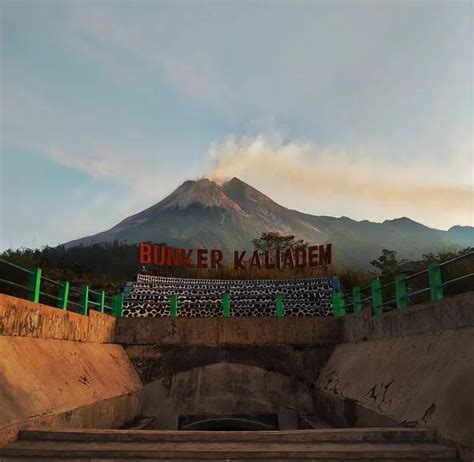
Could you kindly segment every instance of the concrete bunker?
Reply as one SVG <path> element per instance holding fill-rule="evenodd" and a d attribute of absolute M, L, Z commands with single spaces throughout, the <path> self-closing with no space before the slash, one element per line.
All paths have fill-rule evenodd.
<path fill-rule="evenodd" d="M 170 377 L 159 378 L 148 383 L 144 386 L 145 397 L 143 415 L 154 418 L 153 429 L 236 430 L 267 430 L 298 429 L 301 416 L 311 416 L 314 412 L 313 400 L 311 388 L 301 381 L 289 376 L 259 367 L 236 363 L 216 363 L 181 371 Z"/>

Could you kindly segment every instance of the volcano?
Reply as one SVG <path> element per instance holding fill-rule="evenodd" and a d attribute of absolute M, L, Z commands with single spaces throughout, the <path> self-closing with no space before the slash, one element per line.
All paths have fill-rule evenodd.
<path fill-rule="evenodd" d="M 165 243 L 171 246 L 186 248 L 219 248 L 227 252 L 239 249 L 252 249 L 252 240 L 260 236 L 262 232 L 276 232 L 287 235 L 291 234 L 312 244 L 332 243 L 335 263 L 355 267 L 369 268 L 371 260 L 378 258 L 382 249 L 386 248 L 397 251 L 399 258 L 417 258 L 426 253 L 444 249 L 448 246 L 466 247 L 474 244 L 474 228 L 455 226 L 445 231 L 430 228 L 405 217 L 377 223 L 366 221 L 356 221 L 346 217 L 313 216 L 283 207 L 250 185 L 235 177 L 221 185 L 209 179 L 187 180 L 168 196 L 153 206 L 125 219 L 109 230 L 66 243 L 64 247 L 86 246 L 117 241 L 121 243 L 132 244 L 143 242 Z"/>

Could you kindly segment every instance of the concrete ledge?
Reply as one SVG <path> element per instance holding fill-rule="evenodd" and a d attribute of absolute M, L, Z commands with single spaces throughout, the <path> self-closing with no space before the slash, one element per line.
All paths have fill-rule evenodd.
<path fill-rule="evenodd" d="M 87 343 L 23 337 L 0 337 L 0 439 L 7 439 L 21 427 L 40 426 L 92 427 L 97 426 L 113 427 L 121 425 L 140 414 L 143 387 L 122 346 L 96 343 Z"/>
<path fill-rule="evenodd" d="M 351 425 L 351 409 L 343 409 L 352 406 L 356 417 L 355 425 L 389 425 L 371 420 L 377 413 L 403 425 L 428 428 L 444 438 L 470 448 L 474 447 L 474 403 L 472 396 L 474 381 L 474 328 L 467 327 L 436 332 L 379 339 L 362 342 L 341 344 L 336 347 L 316 382 L 317 391 L 316 395 L 322 410 L 326 409 L 342 419 L 339 423 Z M 358 416 L 363 408 L 374 412 L 370 415 L 366 413 L 362 421 Z"/>
<path fill-rule="evenodd" d="M 107 428 L 118 428 L 140 416 L 142 411 L 144 399 L 144 390 L 140 390 L 107 399 L 101 400 L 88 405 L 71 409 L 67 411 L 41 416 L 32 417 L 21 423 L 16 423 L 0 428 L 0 443 L 4 443 L 16 440 L 19 430 L 26 429 L 39 429 L 43 430 L 52 429 L 73 429 L 84 428 L 88 429 Z"/>
<path fill-rule="evenodd" d="M 279 345 L 312 346 L 327 344 L 335 344 L 340 342 L 342 321 L 332 317 L 325 318 L 317 317 L 255 318 L 126 318 L 117 319 L 115 339 L 118 344 L 152 344 L 157 346 L 174 345 L 216 346 L 225 345 Z"/>
<path fill-rule="evenodd" d="M 474 292 L 469 292 L 437 301 L 409 307 L 400 312 L 391 312 L 372 317 L 369 311 L 351 314 L 344 318 L 342 330 L 342 342 L 353 342 L 418 334 L 470 327 L 474 327 Z"/>
<path fill-rule="evenodd" d="M 368 428 L 375 427 L 397 427 L 401 423 L 390 417 L 381 414 L 365 406 L 363 406 L 358 400 L 332 394 L 317 387 L 313 391 L 313 400 L 315 411 L 317 415 L 339 428 L 360 427 L 364 427 Z"/>
<path fill-rule="evenodd" d="M 71 312 L 6 295 L 0 293 L 0 336 L 13 336 L 63 340 L 70 340 L 84 342 L 110 343 L 114 342 L 114 334 L 116 318 L 91 310 L 89 316 L 85 316 Z"/>

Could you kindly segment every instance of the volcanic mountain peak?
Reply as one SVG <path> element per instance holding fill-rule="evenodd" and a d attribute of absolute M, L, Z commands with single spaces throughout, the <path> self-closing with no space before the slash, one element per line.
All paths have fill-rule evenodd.
<path fill-rule="evenodd" d="M 334 255 L 338 262 L 349 265 L 368 267 L 371 260 L 376 259 L 384 248 L 397 251 L 400 258 L 409 258 L 442 249 L 449 245 L 464 246 L 474 246 L 474 227 L 453 227 L 449 232 L 432 229 L 405 217 L 387 220 L 383 223 L 373 223 L 366 220 L 359 222 L 346 217 L 336 218 L 306 214 L 280 206 L 265 195 L 236 177 L 220 185 L 206 178 L 186 181 L 164 199 L 151 207 L 127 218 L 108 230 L 67 243 L 66 247 L 97 244 L 116 241 L 131 244 L 147 241 L 156 242 L 165 242 L 169 245 L 185 248 L 221 248 L 231 252 L 236 249 L 253 249 L 252 241 L 264 232 L 275 231 L 284 234 L 291 234 L 310 243 L 332 242 L 334 246 Z"/>
<path fill-rule="evenodd" d="M 228 209 L 232 209 L 236 211 L 241 211 L 240 206 L 227 196 L 223 188 L 213 181 L 207 178 L 203 178 L 198 180 L 190 180 L 186 181 L 165 199 L 159 203 L 161 209 L 172 207 L 185 208 L 193 204 L 198 204 L 210 207 L 218 207 Z"/>
<path fill-rule="evenodd" d="M 267 212 L 274 210 L 282 211 L 284 208 L 272 200 L 267 196 L 251 186 L 236 177 L 234 177 L 222 185 L 223 190 L 229 198 L 238 203 L 244 211 L 249 212 L 263 209 Z"/>

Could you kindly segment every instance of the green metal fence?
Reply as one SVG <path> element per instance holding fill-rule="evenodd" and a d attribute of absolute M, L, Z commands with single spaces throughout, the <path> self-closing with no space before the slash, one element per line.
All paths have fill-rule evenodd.
<path fill-rule="evenodd" d="M 0 265 L 4 265 L 17 271 L 24 276 L 26 276 L 27 284 L 21 284 L 4 278 L 0 278 L 0 292 L 5 293 L 9 292 L 9 288 L 14 288 L 24 290 L 27 294 L 26 298 L 36 303 L 40 302 L 67 311 L 74 311 L 87 316 L 91 308 L 92 309 L 105 314 L 121 317 L 123 309 L 123 294 L 118 294 L 111 296 L 107 296 L 104 290 L 99 291 L 93 290 L 87 285 L 83 285 L 79 287 L 74 287 L 67 281 L 56 281 L 43 275 L 41 268 L 36 268 L 32 270 L 27 269 L 8 261 L 4 259 L 0 259 Z M 51 288 L 52 293 L 46 291 L 46 287 Z"/>
<path fill-rule="evenodd" d="M 464 254 L 439 264 L 433 263 L 424 270 L 410 275 L 402 274 L 396 275 L 394 281 L 382 285 L 381 280 L 375 279 L 369 286 L 362 288 L 354 287 L 350 293 L 335 292 L 333 296 L 333 314 L 337 317 L 343 317 L 349 312 L 357 313 L 363 309 L 370 307 L 373 315 L 378 315 L 392 308 L 398 311 L 405 309 L 408 305 L 413 304 L 413 298 L 421 294 L 429 293 L 431 301 L 443 300 L 445 293 L 444 287 L 469 279 L 473 281 L 468 290 L 474 290 L 474 272 L 469 272 L 451 279 L 443 280 L 443 269 L 449 267 L 458 262 L 470 259 L 474 262 L 474 250 Z M 409 282 L 414 279 L 427 276 L 426 286 L 414 291 L 409 290 Z M 384 291 L 390 293 L 390 297 L 384 297 Z"/>
<path fill-rule="evenodd" d="M 222 297 L 222 311 L 223 317 L 227 318 L 232 317 L 231 304 L 231 298 L 228 293 L 224 293 Z M 178 317 L 179 304 L 178 301 L 178 296 L 175 294 L 170 296 L 169 303 L 169 315 L 172 319 Z M 277 293 L 275 296 L 275 313 L 276 317 L 284 317 L 284 305 L 283 298 L 281 294 Z"/>

